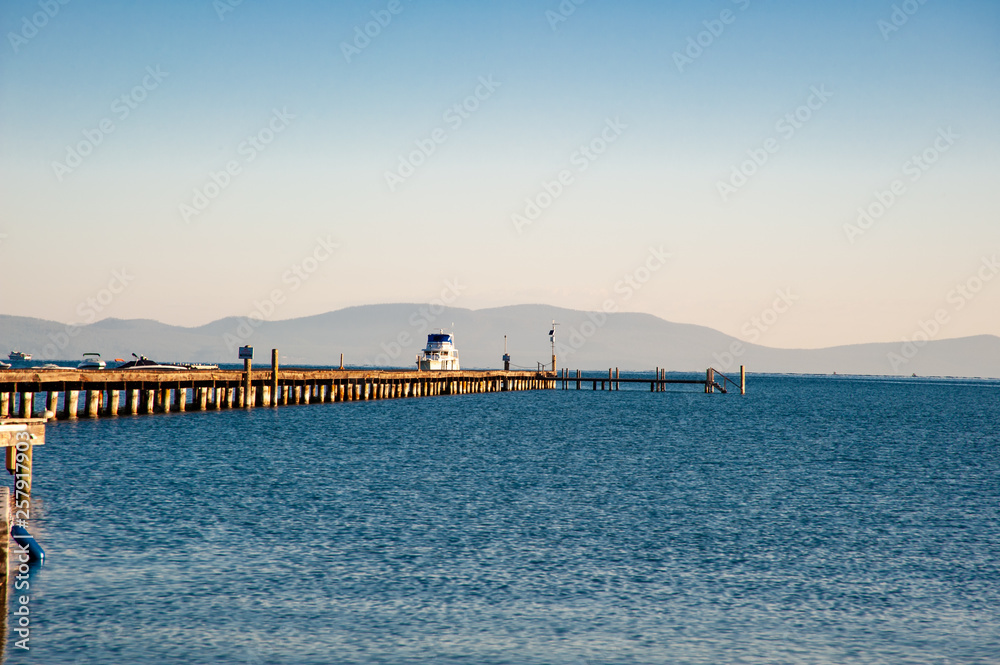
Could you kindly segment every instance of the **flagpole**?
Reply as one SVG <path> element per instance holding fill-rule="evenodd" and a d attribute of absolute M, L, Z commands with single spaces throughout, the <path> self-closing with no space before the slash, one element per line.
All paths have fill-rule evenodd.
<path fill-rule="evenodd" d="M 557 370 L 557 360 L 554 343 L 554 339 L 555 327 L 560 324 L 557 324 L 554 319 L 552 322 L 552 326 L 549 333 L 550 337 L 551 347 L 551 357 L 552 371 L 554 374 Z"/>

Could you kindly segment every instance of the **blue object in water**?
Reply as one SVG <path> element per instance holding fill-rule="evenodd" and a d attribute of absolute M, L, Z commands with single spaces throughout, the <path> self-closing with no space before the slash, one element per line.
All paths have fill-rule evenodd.
<path fill-rule="evenodd" d="M 23 527 L 15 524 L 11 529 L 11 537 L 21 546 L 27 546 L 29 563 L 38 562 L 40 565 L 44 563 L 45 552 L 32 535 Z"/>

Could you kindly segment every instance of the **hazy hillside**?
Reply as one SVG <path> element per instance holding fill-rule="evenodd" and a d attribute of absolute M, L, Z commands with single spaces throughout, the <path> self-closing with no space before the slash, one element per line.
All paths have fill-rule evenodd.
<path fill-rule="evenodd" d="M 0 351 L 19 349 L 34 354 L 36 360 L 77 358 L 84 352 L 97 351 L 106 358 L 127 357 L 133 352 L 162 361 L 236 362 L 236 346 L 248 343 L 257 348 L 257 362 L 269 362 L 269 349 L 280 348 L 283 363 L 337 365 L 342 352 L 348 365 L 411 367 L 429 331 L 438 328 L 453 329 L 464 367 L 499 367 L 506 334 L 514 365 L 529 368 L 549 362 L 550 350 L 547 332 L 555 318 L 560 367 L 591 369 L 615 367 L 646 370 L 658 365 L 673 370 L 702 370 L 711 365 L 724 372 L 745 364 L 749 370 L 762 372 L 974 376 L 1000 377 L 1000 336 L 982 336 L 930 342 L 907 361 L 899 343 L 854 345 L 815 350 L 777 349 L 743 343 L 735 357 L 729 351 L 737 340 L 707 327 L 669 322 L 647 314 L 626 313 L 606 315 L 539 305 L 525 305 L 476 310 L 409 304 L 359 306 L 310 317 L 251 325 L 244 319 L 222 319 L 197 328 L 183 328 L 146 320 L 108 319 L 78 328 L 44 320 L 0 315 Z M 890 362 L 890 354 L 896 354 L 896 366 Z"/>

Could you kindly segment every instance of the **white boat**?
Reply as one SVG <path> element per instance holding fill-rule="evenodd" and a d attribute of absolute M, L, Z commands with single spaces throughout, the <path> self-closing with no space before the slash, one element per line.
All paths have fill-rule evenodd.
<path fill-rule="evenodd" d="M 7 369 L 9 369 L 13 366 L 9 363 L 5 363 L 7 362 L 0 361 L 0 370 Z"/>
<path fill-rule="evenodd" d="M 437 332 L 429 334 L 426 347 L 423 351 L 423 356 L 417 359 L 418 367 L 421 371 L 456 370 L 460 369 L 458 353 L 454 345 L 454 336 L 439 329 Z"/>
<path fill-rule="evenodd" d="M 31 360 L 33 356 L 29 353 L 25 353 L 20 351 L 13 351 L 9 353 L 9 360 Z"/>
<path fill-rule="evenodd" d="M 102 360 L 99 353 L 88 352 L 83 354 L 83 359 L 76 369 L 97 370 L 102 370 L 106 368 L 106 362 Z"/>

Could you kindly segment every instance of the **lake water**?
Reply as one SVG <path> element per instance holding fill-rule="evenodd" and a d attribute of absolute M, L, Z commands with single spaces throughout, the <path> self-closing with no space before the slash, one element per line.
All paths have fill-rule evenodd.
<path fill-rule="evenodd" d="M 7 646 L 10 663 L 471 663 L 998 663 L 1000 651 L 1000 382 L 752 376 L 748 395 L 703 395 L 696 386 L 653 395 L 646 388 L 609 393 L 576 390 L 458 396 L 54 423 L 36 454 L 32 529 L 48 553 L 45 567 L 31 574 L 31 652 Z"/>

